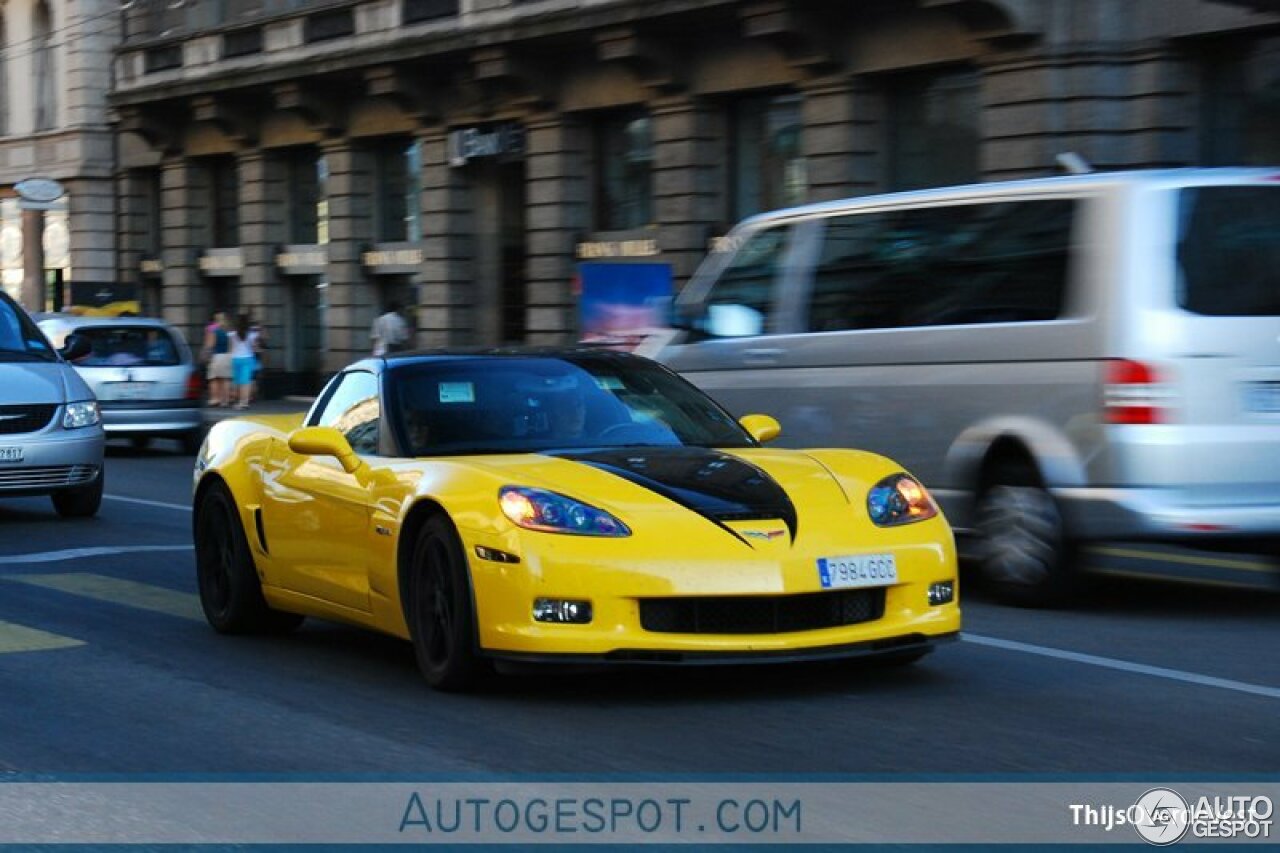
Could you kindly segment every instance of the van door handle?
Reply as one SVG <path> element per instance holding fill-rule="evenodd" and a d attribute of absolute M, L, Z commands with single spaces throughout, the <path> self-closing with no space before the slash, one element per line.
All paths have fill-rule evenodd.
<path fill-rule="evenodd" d="M 750 366 L 765 366 L 777 364 L 784 352 L 782 348 L 755 348 L 743 350 L 743 364 Z"/>

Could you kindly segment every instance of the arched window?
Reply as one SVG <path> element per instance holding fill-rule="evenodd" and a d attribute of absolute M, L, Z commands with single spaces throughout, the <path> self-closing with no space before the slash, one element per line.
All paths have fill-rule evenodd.
<path fill-rule="evenodd" d="M 53 31 L 51 11 L 47 0 L 41 0 L 36 5 L 34 17 L 33 34 L 36 130 L 40 131 L 54 129 L 57 111 L 54 58 Z"/>

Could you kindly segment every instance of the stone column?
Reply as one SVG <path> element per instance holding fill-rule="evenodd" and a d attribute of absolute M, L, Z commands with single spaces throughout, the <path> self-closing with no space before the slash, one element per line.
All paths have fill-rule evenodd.
<path fill-rule="evenodd" d="M 589 216 L 586 131 L 569 115 L 539 115 L 528 120 L 526 166 L 527 196 L 526 233 L 527 251 L 527 342 L 531 344 L 561 344 L 574 341 L 578 324 L 576 299 L 571 288 L 575 272 L 574 241 L 587 230 Z"/>
<path fill-rule="evenodd" d="M 654 210 L 659 229 L 661 260 L 671 262 L 677 290 L 683 286 L 706 254 L 708 241 L 715 231 L 725 226 L 719 183 L 721 162 L 716 112 L 703 102 L 686 95 L 657 100 L 651 104 L 654 135 Z"/>
<path fill-rule="evenodd" d="M 425 129 L 419 134 L 423 164 L 421 210 L 424 234 L 424 263 L 418 279 L 420 283 L 417 310 L 417 346 L 428 347 L 473 343 L 475 339 L 473 315 L 474 291 L 472 283 L 473 221 L 470 189 L 462 171 L 448 165 L 447 128 L 439 126 Z"/>
<path fill-rule="evenodd" d="M 193 162 L 180 156 L 163 161 L 161 176 L 161 221 L 164 303 L 163 316 L 169 322 L 181 328 L 188 339 L 198 348 L 203 338 L 203 330 L 214 308 L 199 271 L 197 255 L 203 248 L 208 226 L 209 211 L 202 202 L 199 190 L 201 178 Z"/>
<path fill-rule="evenodd" d="M 109 283 L 115 280 L 116 252 L 114 229 L 115 208 L 114 183 L 111 178 L 81 178 L 68 181 L 67 188 L 70 205 L 69 217 L 70 263 L 72 276 L 76 281 Z M 136 279 L 136 265 L 133 276 L 126 280 Z"/>
<path fill-rule="evenodd" d="M 241 281 L 241 310 L 246 311 L 264 327 L 269 345 L 261 356 L 265 376 L 263 393 L 272 393 L 271 376 L 286 368 L 281 355 L 286 338 L 285 321 L 285 293 L 275 265 L 277 248 L 286 242 L 285 185 L 283 169 L 261 149 L 247 149 L 238 154 L 240 237 L 243 266 Z"/>
<path fill-rule="evenodd" d="M 873 95 L 860 89 L 853 79 L 842 76 L 814 78 L 801 86 L 803 123 L 802 140 L 808 184 L 807 200 L 812 201 L 828 201 L 875 190 L 877 183 L 875 164 L 866 162 L 883 145 L 874 137 L 879 125 L 877 104 Z"/>
<path fill-rule="evenodd" d="M 147 245 L 147 214 L 148 184 L 152 170 L 130 169 L 119 174 L 116 180 L 120 215 L 115 276 L 122 281 L 134 281 L 140 278 L 139 270 L 142 257 L 152 248 Z"/>
<path fill-rule="evenodd" d="M 328 284 L 326 321 L 327 345 L 323 364 L 326 371 L 336 371 L 356 359 L 368 355 L 371 350 L 369 333 L 377 308 L 377 295 L 361 264 L 361 252 L 373 239 L 373 205 L 371 195 L 373 183 L 373 159 L 371 154 L 347 139 L 325 142 L 321 148 L 328 165 L 327 191 L 329 230 L 327 278 Z"/>

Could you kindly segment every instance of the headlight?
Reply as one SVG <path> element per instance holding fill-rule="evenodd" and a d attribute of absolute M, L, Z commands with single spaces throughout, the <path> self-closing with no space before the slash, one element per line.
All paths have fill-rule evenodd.
<path fill-rule="evenodd" d="M 624 537 L 630 535 L 630 530 L 619 520 L 607 512 L 556 493 L 539 489 L 511 486 L 500 489 L 499 500 L 503 512 L 515 525 L 537 531 L 607 537 Z"/>
<path fill-rule="evenodd" d="M 879 526 L 891 526 L 916 522 L 937 516 L 937 508 L 923 486 L 913 478 L 902 472 L 883 479 L 870 490 L 867 500 L 868 511 L 872 521 Z"/>
<path fill-rule="evenodd" d="M 92 426 L 100 422 L 99 407 L 97 401 L 85 401 L 83 402 L 75 402 L 67 404 L 63 419 L 63 428 L 72 429 Z"/>

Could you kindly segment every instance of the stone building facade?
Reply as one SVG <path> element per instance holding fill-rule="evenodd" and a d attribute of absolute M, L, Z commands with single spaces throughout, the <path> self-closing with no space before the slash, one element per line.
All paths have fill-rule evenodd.
<path fill-rule="evenodd" d="M 126 12 L 112 99 L 119 118 L 119 277 L 142 283 L 146 306 L 195 332 L 214 309 L 251 312 L 265 323 L 274 345 L 268 364 L 299 389 L 368 350 L 370 321 L 393 300 L 412 307 L 418 345 L 560 343 L 579 338 L 579 264 L 657 264 L 680 286 L 714 240 L 743 215 L 792 203 L 932 185 L 1052 174 L 1067 151 L 1103 168 L 1280 162 L 1280 8 L 1266 0 L 342 0 L 189 0 L 185 7 L 137 5 Z"/>
<path fill-rule="evenodd" d="M 87 291 L 109 290 L 117 274 L 113 133 L 108 121 L 107 97 L 114 49 L 119 39 L 119 7 L 115 0 L 9 0 L 0 7 L 0 282 L 13 297 L 23 299 L 24 238 L 22 218 L 14 186 L 31 178 L 50 178 L 60 182 L 66 194 L 43 213 L 44 294 L 40 293 L 36 279 L 25 301 L 31 309 L 60 307 L 73 281 L 87 286 Z"/>

